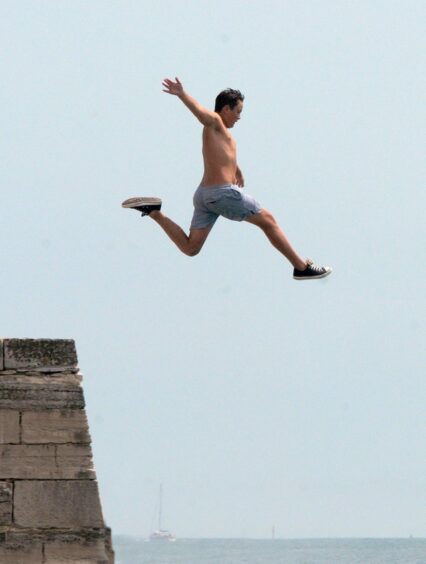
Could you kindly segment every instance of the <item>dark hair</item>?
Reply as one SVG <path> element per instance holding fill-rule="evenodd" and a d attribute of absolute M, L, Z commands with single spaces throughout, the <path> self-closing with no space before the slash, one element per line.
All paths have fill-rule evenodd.
<path fill-rule="evenodd" d="M 215 112 L 220 112 L 224 106 L 229 105 L 230 109 L 232 109 L 237 105 L 238 101 L 244 101 L 244 95 L 238 90 L 228 88 L 219 93 L 220 94 L 216 97 L 215 106 Z"/>

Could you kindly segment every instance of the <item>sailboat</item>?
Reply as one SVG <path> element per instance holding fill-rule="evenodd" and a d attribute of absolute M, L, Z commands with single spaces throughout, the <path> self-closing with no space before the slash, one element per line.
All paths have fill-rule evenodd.
<path fill-rule="evenodd" d="M 176 537 L 171 532 L 167 530 L 162 528 L 162 508 L 163 488 L 161 483 L 160 487 L 159 500 L 158 529 L 152 532 L 149 538 L 151 542 L 152 541 L 165 541 L 172 542 L 176 541 Z"/>

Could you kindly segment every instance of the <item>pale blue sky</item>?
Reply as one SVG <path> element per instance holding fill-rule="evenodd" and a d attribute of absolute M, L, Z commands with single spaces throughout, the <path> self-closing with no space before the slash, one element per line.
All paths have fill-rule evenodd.
<path fill-rule="evenodd" d="M 422 1 L 228 1 L 1 1 L 0 10 L 2 245 L 1 307 L 3 336 L 76 339 L 105 517 L 114 532 L 146 536 L 150 531 L 160 481 L 165 487 L 165 525 L 182 537 L 268 537 L 273 524 L 279 537 L 424 535 L 426 495 L 424 340 L 425 75 L 424 68 L 426 4 Z M 192 214 L 192 195 L 202 175 L 199 123 L 178 100 L 161 92 L 162 78 L 177 75 L 200 102 L 212 108 L 216 94 L 225 87 L 240 88 L 246 96 L 243 118 L 234 130 L 247 191 L 274 213 L 300 252 L 334 268 L 333 276 L 323 281 L 299 284 L 291 279 L 291 269 L 256 227 L 219 220 L 200 255 L 191 259 L 180 254 L 151 220 L 120 208 L 121 200 L 133 195 L 161 195 L 166 213 L 187 228 Z"/>

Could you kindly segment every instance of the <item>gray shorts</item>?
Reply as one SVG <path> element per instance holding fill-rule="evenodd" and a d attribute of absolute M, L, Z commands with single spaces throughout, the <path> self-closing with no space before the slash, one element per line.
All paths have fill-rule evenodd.
<path fill-rule="evenodd" d="M 193 196 L 194 212 L 191 224 L 191 229 L 200 229 L 213 225 L 219 216 L 236 221 L 243 221 L 249 216 L 259 213 L 262 209 L 259 203 L 252 197 L 248 195 L 236 185 L 228 184 L 224 185 L 208 187 L 199 186 Z"/>

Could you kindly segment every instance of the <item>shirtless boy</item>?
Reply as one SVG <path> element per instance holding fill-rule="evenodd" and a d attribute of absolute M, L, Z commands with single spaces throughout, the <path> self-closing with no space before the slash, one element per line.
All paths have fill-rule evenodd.
<path fill-rule="evenodd" d="M 322 278 L 330 274 L 332 270 L 329 266 L 315 266 L 311 260 L 302 258 L 293 247 L 271 213 L 260 205 L 257 201 L 242 190 L 244 186 L 244 177 L 237 163 L 236 143 L 229 131 L 240 120 L 243 107 L 244 96 L 237 90 L 227 89 L 217 95 L 214 112 L 205 108 L 186 92 L 177 77 L 174 81 L 166 78 L 163 82 L 164 92 L 178 97 L 203 125 L 203 145 L 204 175 L 193 199 L 194 210 L 189 236 L 175 223 L 160 211 L 162 203 L 160 198 L 148 197 L 130 198 L 122 203 L 123 207 L 138 210 L 143 216 L 148 215 L 159 224 L 168 236 L 183 253 L 189 256 L 194 256 L 199 253 L 219 215 L 235 221 L 244 221 L 260 227 L 271 243 L 294 266 L 293 279 L 300 280 Z"/>

